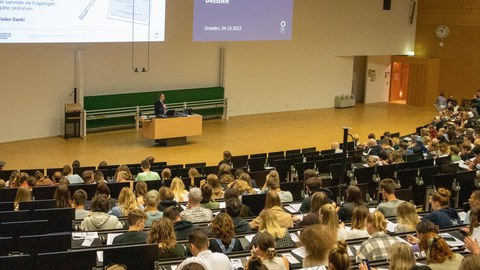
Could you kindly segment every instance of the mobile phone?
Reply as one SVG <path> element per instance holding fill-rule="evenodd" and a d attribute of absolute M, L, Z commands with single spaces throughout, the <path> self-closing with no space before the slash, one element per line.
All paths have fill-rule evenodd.
<path fill-rule="evenodd" d="M 362 259 L 362 262 L 366 264 L 368 270 L 371 270 L 370 263 L 368 259 Z"/>

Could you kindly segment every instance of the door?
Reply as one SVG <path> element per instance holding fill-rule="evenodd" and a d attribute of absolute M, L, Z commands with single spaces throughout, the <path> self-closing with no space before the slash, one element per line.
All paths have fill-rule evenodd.
<path fill-rule="evenodd" d="M 406 99 L 406 104 L 424 106 L 428 106 L 434 104 L 439 93 L 439 76 L 440 60 L 427 58 L 400 56 L 392 56 L 392 71 L 390 91 L 390 99 L 399 98 Z M 395 68 L 397 73 L 394 72 Z"/>

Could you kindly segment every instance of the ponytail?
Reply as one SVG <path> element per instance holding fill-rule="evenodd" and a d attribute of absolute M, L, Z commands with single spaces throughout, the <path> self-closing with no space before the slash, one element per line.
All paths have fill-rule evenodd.
<path fill-rule="evenodd" d="M 375 212 L 369 214 L 367 218 L 367 223 L 369 223 L 373 225 L 373 226 L 377 231 L 381 231 L 386 232 L 386 225 L 387 223 L 383 214 L 379 211 L 375 211 Z"/>

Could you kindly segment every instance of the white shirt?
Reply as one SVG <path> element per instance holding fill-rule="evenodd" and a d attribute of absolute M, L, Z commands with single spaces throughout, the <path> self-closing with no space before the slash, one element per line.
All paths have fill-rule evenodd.
<path fill-rule="evenodd" d="M 221 253 L 214 253 L 208 249 L 197 254 L 197 256 L 188 258 L 183 261 L 177 268 L 178 270 L 182 270 L 184 266 L 194 262 L 200 264 L 205 267 L 206 270 L 214 270 L 218 269 L 227 270 L 233 270 L 232 265 L 229 259 L 225 254 Z"/>

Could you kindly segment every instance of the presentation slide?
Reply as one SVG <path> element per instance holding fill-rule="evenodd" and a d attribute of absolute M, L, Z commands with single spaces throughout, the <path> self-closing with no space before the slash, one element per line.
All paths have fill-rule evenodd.
<path fill-rule="evenodd" d="M 291 40 L 292 30 L 293 0 L 194 0 L 194 14 L 193 41 L 240 41 L 263 40 Z"/>
<path fill-rule="evenodd" d="M 40 1 L 0 0 L 0 43 L 69 43 L 92 42 L 121 42 L 164 41 L 165 25 L 165 0 L 46 0 Z"/>

